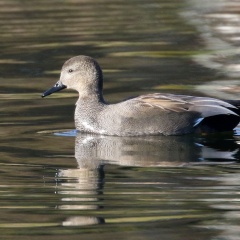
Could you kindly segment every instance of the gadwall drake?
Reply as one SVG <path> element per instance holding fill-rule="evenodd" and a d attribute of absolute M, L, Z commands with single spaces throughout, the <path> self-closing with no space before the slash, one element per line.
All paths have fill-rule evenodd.
<path fill-rule="evenodd" d="M 62 68 L 60 79 L 53 87 L 42 94 L 42 98 L 65 88 L 73 89 L 79 92 L 79 98 L 76 104 L 75 115 L 75 124 L 78 131 L 107 135 L 128 136 L 151 135 L 179 135 L 196 132 L 201 133 L 231 131 L 237 126 L 240 120 L 238 113 L 238 108 L 228 102 L 212 98 L 181 95 L 165 94 L 158 93 L 143 95 L 114 104 L 109 104 L 105 102 L 102 94 L 103 86 L 103 78 L 102 71 L 99 65 L 93 58 L 86 56 L 76 56 L 65 62 Z"/>

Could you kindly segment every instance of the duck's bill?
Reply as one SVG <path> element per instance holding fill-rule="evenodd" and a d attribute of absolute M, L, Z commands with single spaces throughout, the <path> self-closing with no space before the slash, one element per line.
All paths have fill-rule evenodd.
<path fill-rule="evenodd" d="M 58 81 L 54 86 L 46 91 L 42 94 L 42 98 L 52 94 L 52 93 L 60 91 L 66 88 L 67 87 L 63 84 L 62 83 L 61 81 Z"/>

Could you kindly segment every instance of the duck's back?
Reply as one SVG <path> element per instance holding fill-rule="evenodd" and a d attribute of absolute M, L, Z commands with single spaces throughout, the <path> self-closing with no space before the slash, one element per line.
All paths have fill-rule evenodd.
<path fill-rule="evenodd" d="M 129 136 L 144 135 L 156 135 L 160 134 L 167 135 L 178 135 L 190 133 L 197 131 L 200 132 L 231 131 L 238 124 L 240 120 L 239 116 L 232 111 L 235 107 L 229 103 L 216 99 L 211 98 L 187 96 L 183 95 L 161 94 L 158 93 L 139 96 L 120 103 L 108 105 L 99 113 L 97 120 L 102 131 L 102 133 L 109 135 Z"/>

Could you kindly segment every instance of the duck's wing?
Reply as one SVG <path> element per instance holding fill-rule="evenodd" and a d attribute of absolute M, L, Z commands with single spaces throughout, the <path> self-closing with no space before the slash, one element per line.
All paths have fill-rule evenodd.
<path fill-rule="evenodd" d="M 119 126 L 127 132 L 129 132 L 133 135 L 154 134 L 175 135 L 188 133 L 196 131 L 203 132 L 230 131 L 240 122 L 240 116 L 233 112 L 234 106 L 224 101 L 212 98 L 181 95 L 165 94 L 156 93 L 154 94 L 142 95 L 117 104 L 119 106 L 107 111 L 112 113 L 117 108 L 116 116 L 113 121 L 119 121 Z M 113 108 L 113 105 L 109 105 L 109 109 Z"/>
<path fill-rule="evenodd" d="M 183 95 L 165 94 L 156 93 L 152 94 L 142 95 L 132 99 L 129 101 L 134 101 L 139 103 L 142 108 L 157 108 L 163 111 L 176 112 L 195 112 L 200 113 L 201 117 L 204 118 L 217 115 L 223 115 L 227 114 L 236 115 L 231 109 L 236 109 L 236 107 L 224 101 L 217 99 L 205 97 L 199 97 Z"/>
<path fill-rule="evenodd" d="M 156 93 L 154 94 L 142 95 L 131 100 L 137 102 L 141 107 L 146 108 L 157 108 L 163 111 L 177 112 L 188 111 L 192 104 L 188 101 L 175 95 L 163 94 Z"/>

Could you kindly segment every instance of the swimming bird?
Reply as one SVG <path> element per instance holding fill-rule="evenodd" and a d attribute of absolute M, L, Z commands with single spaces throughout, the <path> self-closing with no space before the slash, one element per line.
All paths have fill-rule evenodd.
<path fill-rule="evenodd" d="M 205 133 L 231 131 L 237 126 L 240 121 L 240 117 L 238 114 L 238 108 L 226 101 L 208 97 L 201 97 L 160 93 L 147 94 L 125 100 L 118 103 L 112 104 L 107 103 L 103 97 L 103 76 L 102 71 L 97 61 L 88 56 L 79 55 L 67 60 L 64 64 L 61 71 L 60 79 L 53 87 L 42 94 L 43 97 L 66 88 L 73 89 L 79 92 L 79 97 L 76 104 L 75 115 L 75 124 L 77 131 L 107 135 L 128 136 L 153 135 L 181 135 L 191 133 Z"/>

